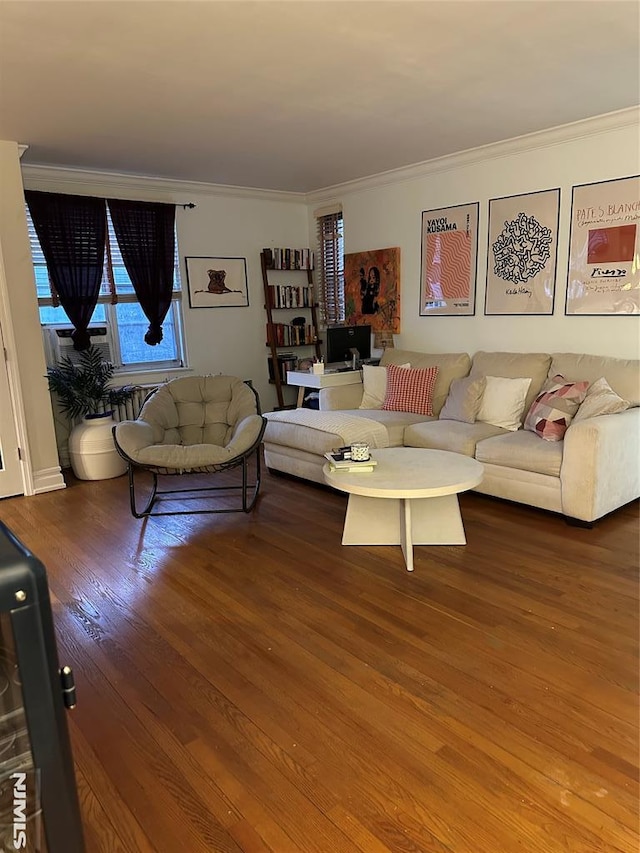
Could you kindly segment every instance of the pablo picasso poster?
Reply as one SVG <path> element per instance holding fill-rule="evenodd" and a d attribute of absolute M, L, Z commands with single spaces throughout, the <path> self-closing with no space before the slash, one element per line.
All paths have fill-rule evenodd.
<path fill-rule="evenodd" d="M 348 325 L 361 325 L 370 324 L 373 332 L 400 332 L 400 249 L 395 247 L 348 254 L 344 255 L 345 320 Z"/>
<path fill-rule="evenodd" d="M 422 212 L 422 244 L 420 306 L 420 316 L 443 315 L 473 315 L 475 311 L 475 296 L 477 259 L 479 202 Z"/>
<path fill-rule="evenodd" d="M 640 314 L 640 176 L 628 177 L 573 187 L 567 288 L 565 314 L 597 315 Z"/>
<path fill-rule="evenodd" d="M 552 315 L 555 290 L 560 189 L 537 192 L 494 199 L 490 199 L 485 304 L 485 315 Z"/>

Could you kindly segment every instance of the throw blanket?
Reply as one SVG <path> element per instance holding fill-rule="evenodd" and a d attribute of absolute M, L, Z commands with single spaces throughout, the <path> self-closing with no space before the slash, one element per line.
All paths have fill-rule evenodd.
<path fill-rule="evenodd" d="M 344 445 L 359 441 L 367 442 L 371 447 L 380 448 L 389 447 L 389 440 L 386 428 L 375 420 L 363 417 L 348 415 L 342 412 L 334 411 L 321 411 L 302 408 L 273 412 L 265 415 L 268 421 L 275 421 L 308 427 L 324 432 L 334 433 L 340 436 Z"/>

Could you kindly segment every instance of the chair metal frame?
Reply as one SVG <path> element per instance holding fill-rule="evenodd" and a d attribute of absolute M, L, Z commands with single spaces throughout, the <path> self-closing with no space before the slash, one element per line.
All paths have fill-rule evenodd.
<path fill-rule="evenodd" d="M 266 419 L 262 417 L 262 428 L 255 442 L 243 453 L 226 462 L 186 470 L 161 467 L 141 464 L 130 458 L 118 443 L 116 435 L 117 425 L 113 427 L 113 437 L 117 452 L 127 462 L 131 513 L 136 518 L 176 515 L 213 514 L 236 512 L 248 513 L 253 509 L 258 497 L 262 476 L 261 446 L 267 423 Z M 198 497 L 197 493 L 224 492 L 241 490 L 241 507 L 183 510 L 152 511 L 156 502 L 175 500 L 179 499 L 171 496 L 183 494 Z M 158 490 L 158 476 L 188 476 L 198 474 L 214 474 L 242 466 L 242 483 L 237 485 L 219 486 L 206 486 Z M 146 471 L 152 475 L 151 495 L 143 508 L 138 510 L 135 479 L 137 471 Z M 254 482 L 248 483 L 248 462 L 255 453 L 256 463 L 256 474 Z M 256 398 L 256 413 L 262 416 L 259 397 L 250 381 L 244 380 Z M 156 392 L 156 388 L 145 398 L 145 402 Z"/>

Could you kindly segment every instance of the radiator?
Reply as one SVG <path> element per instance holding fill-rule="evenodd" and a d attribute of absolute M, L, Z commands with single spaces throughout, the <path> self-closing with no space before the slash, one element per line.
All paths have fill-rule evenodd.
<path fill-rule="evenodd" d="M 112 408 L 114 421 L 119 422 L 126 420 L 133 420 L 137 418 L 145 400 L 150 393 L 157 389 L 158 385 L 150 384 L 148 385 L 140 385 L 136 386 L 132 397 L 124 403 Z"/>

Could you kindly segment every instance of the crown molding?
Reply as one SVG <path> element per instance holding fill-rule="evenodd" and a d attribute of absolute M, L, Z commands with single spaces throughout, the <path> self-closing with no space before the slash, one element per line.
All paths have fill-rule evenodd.
<path fill-rule="evenodd" d="M 313 191 L 306 194 L 306 204 L 319 204 L 336 199 L 340 194 L 365 191 L 389 185 L 410 181 L 437 173 L 461 168 L 533 150 L 551 147 L 593 136 L 631 127 L 640 129 L 640 105 L 540 131 L 466 150 L 419 163 Z"/>
<path fill-rule="evenodd" d="M 189 203 L 189 195 L 242 198 L 305 204 L 305 194 L 200 182 L 175 180 L 117 173 L 48 166 L 22 164 L 23 183 L 26 189 L 72 192 L 129 198 L 134 197 L 139 200 L 159 201 L 163 200 L 178 203 Z"/>
<path fill-rule="evenodd" d="M 38 165 L 21 164 L 25 188 L 131 198 L 154 201 L 162 200 L 178 203 L 188 203 L 190 195 L 274 201 L 312 205 L 319 205 L 336 202 L 341 193 L 360 192 L 409 181 L 441 172 L 453 170 L 536 149 L 542 149 L 617 130 L 640 126 L 640 105 L 463 151 L 305 193 L 291 192 L 108 172 Z M 29 145 L 19 145 L 21 157 Z"/>

